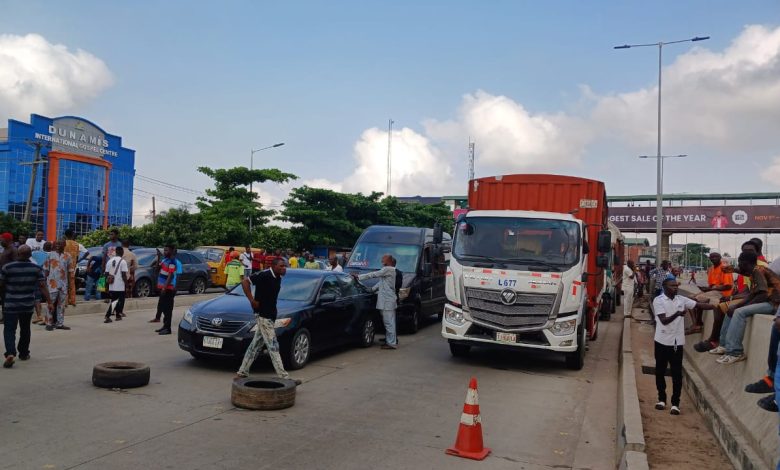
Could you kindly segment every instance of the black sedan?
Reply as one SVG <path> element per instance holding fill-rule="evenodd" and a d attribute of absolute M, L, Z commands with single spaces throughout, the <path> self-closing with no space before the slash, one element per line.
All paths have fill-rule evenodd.
<path fill-rule="evenodd" d="M 365 347 L 373 345 L 377 316 L 375 306 L 376 296 L 367 288 L 346 274 L 317 270 L 289 269 L 282 281 L 277 305 L 278 311 L 275 327 L 280 346 L 280 352 L 286 368 L 293 370 L 304 367 L 314 352 L 352 343 Z M 224 295 L 196 304 L 185 313 L 178 330 L 178 345 L 196 358 L 215 357 L 242 359 L 255 333 L 255 319 L 249 302 L 240 285 Z"/>

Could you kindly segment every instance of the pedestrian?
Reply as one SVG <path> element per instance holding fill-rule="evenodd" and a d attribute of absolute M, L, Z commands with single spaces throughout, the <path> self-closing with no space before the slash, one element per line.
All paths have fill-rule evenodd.
<path fill-rule="evenodd" d="M 19 247 L 26 245 L 26 242 L 28 238 L 27 236 L 23 234 L 19 234 L 17 238 L 17 240 L 14 244 L 14 247 L 18 250 Z"/>
<path fill-rule="evenodd" d="M 75 273 L 77 265 L 80 260 L 81 254 L 86 252 L 82 245 L 75 241 L 75 233 L 71 228 L 64 231 L 65 241 L 65 252 L 70 256 L 71 262 L 69 266 L 68 279 L 67 303 L 72 306 L 76 306 L 76 292 Z"/>
<path fill-rule="evenodd" d="M 45 242 L 44 237 L 44 233 L 41 229 L 36 232 L 35 238 L 28 238 L 25 244 L 31 248 L 32 252 L 43 251 L 43 246 Z"/>
<path fill-rule="evenodd" d="M 102 295 L 97 289 L 97 283 L 103 273 L 102 268 L 103 265 L 102 260 L 102 254 L 97 253 L 88 258 L 85 275 L 85 287 L 84 300 L 89 301 L 93 298 L 99 300 L 101 299 Z"/>
<path fill-rule="evenodd" d="M 300 267 L 299 264 L 299 255 L 295 254 L 291 254 L 288 259 L 288 264 L 290 268 L 295 269 Z"/>
<path fill-rule="evenodd" d="M 690 273 L 690 277 L 688 283 L 689 284 L 697 285 L 696 276 L 696 270 L 694 269 L 692 269 Z"/>
<path fill-rule="evenodd" d="M 320 269 L 320 265 L 316 262 L 313 254 L 308 254 L 306 258 L 306 261 L 302 268 L 307 269 L 318 270 Z"/>
<path fill-rule="evenodd" d="M 158 304 L 158 313 L 163 314 L 163 326 L 159 329 L 155 331 L 160 335 L 168 335 L 172 334 L 171 326 L 177 282 L 177 277 L 180 269 L 176 257 L 176 246 L 169 244 L 164 247 L 161 260 L 160 258 L 161 252 L 157 251 L 159 270 L 157 285 L 160 297 Z"/>
<path fill-rule="evenodd" d="M 623 268 L 622 279 L 622 283 L 621 283 L 623 295 L 624 317 L 631 317 L 632 312 L 635 288 L 635 282 L 636 278 L 634 261 L 628 260 L 626 264 Z"/>
<path fill-rule="evenodd" d="M 31 257 L 32 262 L 43 269 L 44 264 L 47 257 L 52 248 L 51 242 L 45 241 L 42 250 L 32 250 Z M 33 324 L 40 325 L 45 325 L 45 320 L 42 314 L 42 306 L 41 301 L 43 297 L 40 291 L 36 289 L 35 294 L 35 317 L 32 322 Z"/>
<path fill-rule="evenodd" d="M 0 268 L 9 263 L 17 260 L 17 249 L 14 247 L 13 236 L 10 232 L 5 232 L 0 235 L 0 248 L 2 249 L 0 252 Z M 0 294 L 0 323 L 4 322 L 4 317 L 2 313 L 3 301 L 3 296 Z"/>
<path fill-rule="evenodd" d="M 287 273 L 284 261 L 279 257 L 274 259 L 270 268 L 243 279 L 241 284 L 245 295 L 249 301 L 255 314 L 256 328 L 254 337 L 247 350 L 235 378 L 243 378 L 248 377 L 250 369 L 263 345 L 266 345 L 274 368 L 278 377 L 290 380 L 290 376 L 284 368 L 279 351 L 279 343 L 277 339 L 274 326 L 277 314 L 277 301 L 283 276 Z M 302 381 L 295 379 L 295 384 L 299 385 Z M 254 296 L 251 289 L 254 285 Z"/>
<path fill-rule="evenodd" d="M 396 284 L 396 269 L 393 267 L 394 259 L 390 254 L 386 254 L 382 257 L 381 262 L 383 267 L 379 270 L 354 276 L 361 281 L 374 278 L 378 278 L 379 282 L 371 289 L 378 293 L 376 307 L 381 313 L 386 333 L 385 343 L 382 345 L 382 349 L 397 349 L 396 324 L 396 318 L 397 298 L 395 286 Z"/>
<path fill-rule="evenodd" d="M 123 253 L 122 257 L 125 261 L 128 269 L 127 282 L 125 288 L 125 298 L 132 298 L 135 284 L 135 274 L 138 267 L 138 260 L 136 255 L 130 249 L 131 244 L 129 239 L 124 239 L 122 242 Z"/>
<path fill-rule="evenodd" d="M 245 251 L 241 255 L 240 260 L 244 270 L 243 276 L 248 277 L 252 274 L 253 254 L 250 246 L 246 244 Z"/>
<path fill-rule="evenodd" d="M 3 266 L 0 270 L 0 288 L 5 299 L 4 308 L 5 320 L 4 325 L 5 359 L 2 367 L 8 368 L 12 367 L 18 354 L 20 360 L 26 361 L 30 358 L 31 321 L 35 305 L 36 293 L 38 291 L 49 304 L 51 303 L 46 286 L 42 268 L 31 261 L 31 248 L 23 244 L 18 251 L 18 259 Z M 18 346 L 16 344 L 16 334 L 17 324 L 20 332 Z"/>
<path fill-rule="evenodd" d="M 734 285 L 733 274 L 728 270 L 724 270 L 725 267 L 720 254 L 716 252 L 709 253 L 709 260 L 712 265 L 708 271 L 707 281 L 708 285 L 699 287 L 703 294 L 696 297 L 696 301 L 707 302 L 717 304 L 726 300 L 731 297 Z M 695 309 L 692 312 L 692 326 L 685 334 L 698 333 L 702 331 L 703 325 L 703 316 L 701 310 Z M 722 325 L 722 313 L 716 310 L 713 327 L 713 331 L 717 330 L 719 332 Z M 706 346 L 698 343 L 694 347 L 697 351 Z M 719 312 L 721 317 L 718 320 Z M 718 345 L 714 345 L 711 349 Z"/>
<path fill-rule="evenodd" d="M 650 288 L 651 296 L 652 294 L 651 300 L 658 296 L 662 293 L 662 282 L 671 274 L 670 267 L 670 262 L 667 260 L 663 260 L 660 266 L 650 271 L 649 276 Z"/>
<path fill-rule="evenodd" d="M 116 248 L 122 245 L 119 240 L 119 230 L 116 228 L 112 228 L 109 232 L 109 241 L 103 245 L 102 254 L 102 271 L 105 272 L 105 266 L 109 260 L 116 256 Z"/>
<path fill-rule="evenodd" d="M 115 255 L 111 260 L 106 263 L 106 270 L 109 299 L 109 305 L 105 317 L 104 323 L 112 323 L 111 317 L 112 313 L 115 315 L 116 321 L 120 321 L 124 315 L 123 311 L 125 302 L 126 285 L 129 278 L 128 273 L 129 269 L 126 261 L 123 257 L 124 253 L 124 248 L 121 246 L 115 248 Z"/>
<path fill-rule="evenodd" d="M 658 403 L 654 406 L 658 410 L 664 410 L 666 406 L 666 381 L 665 377 L 667 366 L 671 367 L 673 390 L 671 401 L 671 415 L 680 415 L 680 399 L 682 387 L 682 371 L 683 349 L 685 338 L 684 318 L 687 310 L 696 307 L 707 310 L 715 309 L 713 304 L 699 302 L 677 295 L 679 284 L 675 278 L 670 277 L 662 281 L 662 293 L 653 300 L 653 311 L 658 323 L 655 330 L 654 343 L 656 366 L 655 372 L 658 395 Z"/>
<path fill-rule="evenodd" d="M 226 264 L 225 268 L 226 280 L 226 289 L 231 290 L 243 281 L 242 279 L 250 277 L 245 274 L 245 268 L 241 261 L 239 261 L 239 254 L 234 251 L 232 260 Z"/>
<path fill-rule="evenodd" d="M 261 249 L 253 252 L 252 255 L 252 273 L 258 272 L 262 270 L 265 262 L 265 249 Z"/>
<path fill-rule="evenodd" d="M 338 262 L 338 260 L 336 256 L 332 256 L 329 260 L 328 270 L 331 271 L 340 273 L 344 271 L 342 267 Z"/>
<path fill-rule="evenodd" d="M 46 330 L 51 331 L 55 329 L 70 330 L 70 328 L 64 325 L 65 312 L 70 279 L 69 274 L 73 261 L 69 254 L 65 253 L 65 240 L 60 239 L 54 244 L 54 251 L 50 252 L 48 257 L 44 265 L 44 270 L 51 303 L 48 313 L 48 318 Z"/>

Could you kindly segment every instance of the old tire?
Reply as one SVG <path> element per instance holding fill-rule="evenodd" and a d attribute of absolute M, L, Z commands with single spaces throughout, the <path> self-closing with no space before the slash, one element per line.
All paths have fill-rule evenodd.
<path fill-rule="evenodd" d="M 190 288 L 190 294 L 203 294 L 206 289 L 206 282 L 205 278 L 201 277 L 196 277 L 193 281 Z"/>
<path fill-rule="evenodd" d="M 296 386 L 294 381 L 288 379 L 272 378 L 244 378 L 235 380 L 232 385 L 231 397 L 231 401 L 234 406 L 241 408 L 253 410 L 277 410 L 291 407 L 295 404 Z"/>
<path fill-rule="evenodd" d="M 147 385 L 150 379 L 150 368 L 144 364 L 135 362 L 131 362 L 118 361 L 98 364 L 93 368 L 92 382 L 95 386 L 103 388 L 117 388 L 124 389 L 141 387 Z"/>

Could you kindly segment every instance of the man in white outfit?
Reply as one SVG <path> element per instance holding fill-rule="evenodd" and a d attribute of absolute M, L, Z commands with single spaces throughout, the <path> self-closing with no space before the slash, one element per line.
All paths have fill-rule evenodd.
<path fill-rule="evenodd" d="M 396 325 L 396 316 L 397 298 L 395 290 L 396 270 L 394 266 L 394 260 L 391 255 L 387 254 L 382 257 L 382 263 L 383 267 L 380 270 L 356 276 L 361 281 L 366 279 L 379 278 L 379 282 L 374 286 L 373 290 L 377 292 L 377 308 L 381 313 L 386 333 L 386 342 L 380 347 L 383 349 L 397 349 Z"/>
<path fill-rule="evenodd" d="M 628 317 L 632 315 L 632 310 L 634 297 L 636 273 L 635 272 L 635 266 L 633 261 L 629 260 L 623 267 L 622 280 L 623 303 L 624 311 L 624 317 Z"/>

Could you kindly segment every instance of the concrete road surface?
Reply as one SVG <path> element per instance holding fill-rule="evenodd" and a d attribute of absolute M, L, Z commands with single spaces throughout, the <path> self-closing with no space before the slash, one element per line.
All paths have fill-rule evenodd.
<path fill-rule="evenodd" d="M 196 361 L 178 348 L 175 336 L 158 336 L 152 331 L 157 325 L 147 323 L 153 311 L 131 311 L 125 321 L 103 324 L 99 315 L 75 316 L 66 320 L 73 330 L 48 332 L 34 326 L 31 360 L 0 371 L 0 469 L 369 469 L 442 469 L 476 468 L 505 469 L 575 468 L 614 469 L 618 342 L 620 322 L 601 322 L 600 338 L 592 344 L 584 371 L 568 371 L 559 357 L 543 354 L 474 351 L 468 360 L 452 358 L 435 322 L 415 335 L 401 336 L 399 350 L 344 349 L 316 357 L 307 367 L 293 375 L 304 380 L 293 408 L 272 412 L 245 411 L 231 407 L 230 388 L 235 366 Z M 485 443 L 494 450 L 485 462 L 478 463 L 445 455 L 444 450 L 454 442 L 470 376 L 478 378 Z M 113 360 L 142 361 L 152 367 L 150 386 L 124 391 L 101 390 L 91 385 L 91 370 L 95 363 Z M 273 373 L 267 358 L 253 373 L 260 375 Z M 182 308 L 176 310 L 176 321 L 184 313 Z"/>

